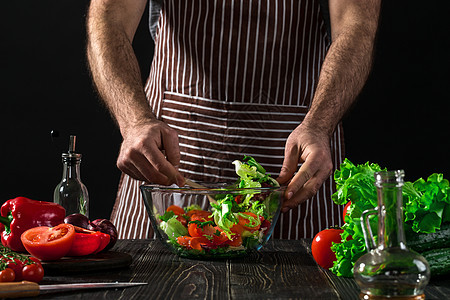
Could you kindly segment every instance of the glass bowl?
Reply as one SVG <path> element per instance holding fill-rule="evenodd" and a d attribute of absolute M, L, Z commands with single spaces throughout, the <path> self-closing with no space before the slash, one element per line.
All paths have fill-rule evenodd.
<path fill-rule="evenodd" d="M 245 256 L 251 252 L 259 250 L 267 241 L 272 233 L 279 216 L 285 187 L 238 188 L 230 188 L 231 184 L 214 184 L 202 183 L 206 188 L 194 189 L 190 187 L 173 187 L 147 184 L 140 187 L 144 202 L 154 230 L 159 240 L 164 244 L 174 253 L 182 257 L 198 259 L 215 259 Z"/>

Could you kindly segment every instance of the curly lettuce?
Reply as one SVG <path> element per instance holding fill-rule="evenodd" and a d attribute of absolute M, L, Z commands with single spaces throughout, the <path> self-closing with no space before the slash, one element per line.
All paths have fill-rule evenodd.
<path fill-rule="evenodd" d="M 232 194 L 226 194 L 222 199 L 216 199 L 219 204 L 210 204 L 214 207 L 213 216 L 215 222 L 225 233 L 230 239 L 233 234 L 230 229 L 238 222 L 238 216 L 248 218 L 248 216 L 239 213 L 247 211 L 255 213 L 257 215 L 257 219 L 253 220 L 249 220 L 251 224 L 259 222 L 259 216 L 267 217 L 267 205 L 271 203 L 265 203 L 264 199 L 254 199 L 254 195 L 260 192 L 256 189 L 254 194 L 248 191 L 243 195 L 239 195 L 244 197 L 240 203 L 237 202 Z M 270 186 L 278 187 L 279 185 L 277 181 L 270 176 L 266 171 L 253 157 L 245 155 L 242 161 L 237 160 L 233 161 L 236 173 L 239 177 L 237 185 L 238 188 L 255 189 L 262 187 L 264 183 L 268 184 Z"/>

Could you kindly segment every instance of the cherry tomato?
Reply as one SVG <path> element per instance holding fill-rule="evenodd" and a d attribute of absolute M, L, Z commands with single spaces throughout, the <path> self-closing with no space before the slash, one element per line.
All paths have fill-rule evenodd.
<path fill-rule="evenodd" d="M 38 258 L 31 256 L 28 258 L 33 262 L 37 264 L 42 265 L 41 262 Z"/>
<path fill-rule="evenodd" d="M 251 212 L 244 212 L 240 214 L 242 214 L 249 217 L 245 217 L 241 215 L 238 215 L 239 220 L 239 224 L 246 230 L 253 232 L 260 229 L 261 222 L 259 218 L 256 214 L 255 214 Z"/>
<path fill-rule="evenodd" d="M 39 282 L 43 279 L 44 275 L 44 270 L 41 264 L 32 263 L 34 264 L 29 264 L 24 266 L 22 270 L 22 274 L 23 280 L 31 281 L 34 282 L 38 283 Z"/>
<path fill-rule="evenodd" d="M 176 205 L 170 205 L 167 209 L 166 211 L 173 211 L 175 215 L 181 215 L 185 214 L 185 213 L 184 209 Z"/>
<path fill-rule="evenodd" d="M 4 270 L 0 271 L 0 282 L 13 282 L 15 279 L 15 273 L 13 269 L 9 268 L 5 268 Z"/>
<path fill-rule="evenodd" d="M 24 263 L 18 259 L 13 259 L 15 260 L 11 261 L 7 264 L 7 268 L 9 268 L 13 270 L 15 274 L 15 281 L 21 281 L 23 280 L 22 275 L 22 270 L 24 266 Z"/>
<path fill-rule="evenodd" d="M 341 243 L 341 238 L 340 234 L 344 231 L 341 229 L 326 229 L 319 232 L 313 239 L 311 247 L 312 254 L 317 264 L 324 268 L 324 269 L 328 269 L 332 267 L 333 263 L 336 259 L 335 253 L 331 250 L 332 242 L 337 243 Z"/>
<path fill-rule="evenodd" d="M 343 215 L 343 220 L 345 223 L 345 216 L 347 215 L 347 211 L 350 205 L 351 205 L 351 201 L 350 201 L 344 206 Z"/>
<path fill-rule="evenodd" d="M 56 260 L 66 255 L 70 250 L 75 237 L 75 230 L 73 225 L 64 223 L 53 227 L 48 227 L 44 226 L 32 228 L 24 232 L 21 236 L 21 240 L 24 246 L 29 253 L 43 261 Z"/>

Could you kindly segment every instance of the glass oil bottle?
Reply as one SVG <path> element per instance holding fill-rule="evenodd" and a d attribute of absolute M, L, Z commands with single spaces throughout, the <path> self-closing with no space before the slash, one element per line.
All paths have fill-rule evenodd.
<path fill-rule="evenodd" d="M 54 202 L 59 204 L 66 209 L 66 216 L 75 213 L 80 213 L 88 217 L 89 217 L 89 201 L 88 190 L 81 180 L 80 173 L 81 154 L 75 152 L 76 136 L 70 135 L 69 151 L 62 154 L 63 170 L 62 180 L 56 187 L 54 191 Z"/>
<path fill-rule="evenodd" d="M 424 290 L 430 278 L 430 271 L 428 263 L 421 255 L 406 248 L 403 221 L 402 190 L 404 174 L 403 170 L 396 171 L 385 171 L 375 173 L 375 184 L 377 189 L 378 207 L 373 210 L 365 211 L 362 215 L 361 220 L 367 248 L 370 251 L 358 259 L 354 267 L 354 277 L 361 290 L 360 298 L 373 300 L 383 299 L 408 300 L 412 299 L 417 300 L 425 299 Z M 378 233 L 376 245 L 369 222 L 369 215 L 378 215 Z"/>

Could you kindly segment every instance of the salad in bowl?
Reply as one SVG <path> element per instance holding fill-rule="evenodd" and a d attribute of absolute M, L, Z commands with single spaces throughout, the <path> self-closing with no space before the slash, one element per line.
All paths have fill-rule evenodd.
<path fill-rule="evenodd" d="M 247 255 L 250 251 L 258 250 L 265 244 L 270 237 L 279 216 L 284 190 L 265 170 L 255 159 L 245 155 L 242 161 L 237 160 L 233 162 L 238 178 L 235 183 L 203 183 L 201 188 L 153 185 L 149 184 L 141 186 L 141 190 L 150 219 L 157 236 L 172 252 L 184 257 L 205 259 L 226 258 Z"/>

